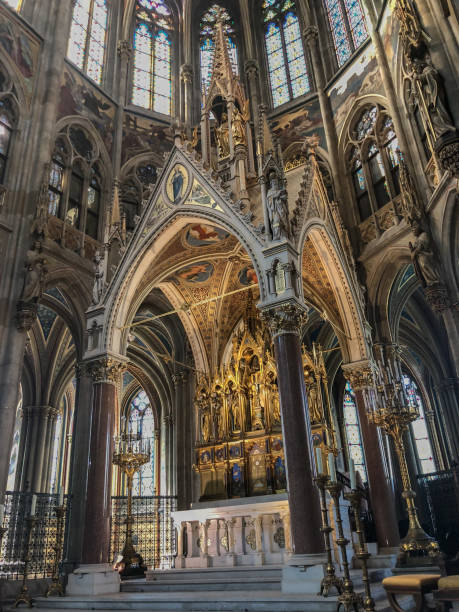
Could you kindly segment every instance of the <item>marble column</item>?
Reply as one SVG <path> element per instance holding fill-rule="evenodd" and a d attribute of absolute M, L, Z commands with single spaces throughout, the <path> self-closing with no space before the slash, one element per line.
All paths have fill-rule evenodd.
<path fill-rule="evenodd" d="M 263 315 L 269 326 L 273 340 L 278 377 L 278 382 L 287 477 L 292 544 L 295 555 L 314 555 L 323 552 L 323 537 L 320 530 L 321 520 L 318 493 L 313 482 L 313 463 L 311 450 L 312 446 L 309 413 L 304 378 L 300 340 L 301 327 L 306 317 L 302 308 L 295 303 L 286 303 L 264 310 Z"/>
<path fill-rule="evenodd" d="M 86 508 L 83 541 L 82 560 L 83 564 L 98 564 L 109 563 L 111 497 L 113 441 L 117 396 L 117 385 L 121 367 L 120 363 L 110 358 L 105 357 L 89 363 L 90 372 L 93 380 L 93 394 L 89 450 L 89 465 L 87 481 Z"/>
<path fill-rule="evenodd" d="M 373 383 L 372 371 L 367 361 L 359 364 L 347 364 L 343 366 L 343 370 L 353 389 L 358 411 L 368 479 L 371 507 L 374 518 L 378 544 L 380 548 L 389 548 L 398 547 L 399 543 L 398 527 L 395 510 L 395 501 L 388 480 L 384 465 L 379 432 L 377 427 L 371 423 L 368 418 L 369 406 L 367 406 L 367 395 L 363 393 L 365 389 L 372 389 Z"/>

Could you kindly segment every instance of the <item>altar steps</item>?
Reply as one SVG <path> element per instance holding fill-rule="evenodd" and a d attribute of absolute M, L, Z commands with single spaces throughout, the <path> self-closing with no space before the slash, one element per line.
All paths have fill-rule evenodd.
<path fill-rule="evenodd" d="M 180 569 L 148 571 L 146 580 L 135 580 L 122 582 L 121 592 L 173 592 L 216 591 L 254 591 L 267 590 L 272 591 L 281 590 L 282 566 L 265 566 L 257 568 L 253 567 L 243 567 Z"/>

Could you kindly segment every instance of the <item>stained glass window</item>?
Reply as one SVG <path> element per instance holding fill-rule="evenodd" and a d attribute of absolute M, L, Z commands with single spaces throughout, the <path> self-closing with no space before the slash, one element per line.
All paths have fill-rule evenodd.
<path fill-rule="evenodd" d="M 419 418 L 411 424 L 411 428 L 422 474 L 436 472 L 436 467 L 425 418 L 425 411 L 421 395 L 416 384 L 408 375 L 403 374 L 403 382 L 405 393 L 409 404 L 417 409 L 419 413 Z"/>
<path fill-rule="evenodd" d="M 139 471 L 135 474 L 133 485 L 133 495 L 146 496 L 154 495 L 154 436 L 155 426 L 152 408 L 146 392 L 142 389 L 132 398 L 129 406 L 128 419 L 128 433 L 138 434 L 142 440 L 150 440 L 151 456 L 149 462 L 143 465 Z"/>
<path fill-rule="evenodd" d="M 5 0 L 8 5 L 15 10 L 18 11 L 20 10 L 22 2 L 22 0 Z"/>
<path fill-rule="evenodd" d="M 0 101 L 0 183 L 3 183 L 5 178 L 5 173 L 11 138 L 13 126 L 12 118 L 13 116 L 11 105 L 8 99 Z"/>
<path fill-rule="evenodd" d="M 343 404 L 343 412 L 345 429 L 349 455 L 354 461 L 356 471 L 360 472 L 363 483 L 367 481 L 367 475 L 364 455 L 361 437 L 360 427 L 357 409 L 355 401 L 355 397 L 351 386 L 349 382 L 346 382 Z"/>
<path fill-rule="evenodd" d="M 10 457 L 7 486 L 7 490 L 10 491 L 14 490 L 15 486 L 16 474 L 18 462 L 20 438 L 22 423 L 22 387 L 20 384 L 19 395 L 19 401 L 17 406 L 13 436 L 13 440 Z"/>
<path fill-rule="evenodd" d="M 62 156 L 59 152 L 56 152 L 51 162 L 50 171 L 48 191 L 48 211 L 50 215 L 59 216 L 61 213 L 61 207 L 63 192 L 64 161 Z"/>
<path fill-rule="evenodd" d="M 234 74 L 239 74 L 238 61 L 238 55 L 236 41 L 236 35 L 234 26 L 234 22 L 227 10 L 215 3 L 202 17 L 200 25 L 200 55 L 201 87 L 204 94 L 207 90 L 211 79 L 215 46 L 214 37 L 215 29 L 215 25 L 218 19 L 222 21 L 230 59 Z"/>
<path fill-rule="evenodd" d="M 50 483 L 51 483 L 51 492 L 57 492 L 59 489 L 59 477 L 61 453 L 61 446 L 63 430 L 63 419 L 60 411 L 56 420 L 53 444 L 52 459 Z"/>
<path fill-rule="evenodd" d="M 310 83 L 305 58 L 299 22 L 295 12 L 295 6 L 293 0 L 264 0 L 262 7 L 265 26 L 265 44 L 266 48 L 270 83 L 274 108 L 310 91 Z"/>
<path fill-rule="evenodd" d="M 331 29 L 338 65 L 342 66 L 351 56 L 368 38 L 368 32 L 366 24 L 365 17 L 361 4 L 361 0 L 324 0 L 329 23 Z"/>
<path fill-rule="evenodd" d="M 161 0 L 137 0 L 136 9 L 136 24 L 134 34 L 134 53 L 133 86 L 131 100 L 133 104 L 167 115 L 171 114 L 172 85 L 171 80 L 171 37 L 170 33 L 171 21 L 171 12 L 165 3 Z"/>
<path fill-rule="evenodd" d="M 108 14 L 108 0 L 76 0 L 73 12 L 72 22 L 67 53 L 69 59 L 97 83 L 101 83 L 105 55 Z"/>
<path fill-rule="evenodd" d="M 96 168 L 93 168 L 90 183 L 88 187 L 87 207 L 86 216 L 86 222 L 85 233 L 95 239 L 98 237 L 98 226 L 100 207 L 101 196 L 100 181 L 100 177 Z"/>
<path fill-rule="evenodd" d="M 398 196 L 400 192 L 399 177 L 399 147 L 392 120 L 382 108 L 377 105 L 370 105 L 360 111 L 355 120 L 350 135 L 352 143 L 349 147 L 348 152 L 349 167 L 361 221 L 365 220 L 377 210 Z"/>

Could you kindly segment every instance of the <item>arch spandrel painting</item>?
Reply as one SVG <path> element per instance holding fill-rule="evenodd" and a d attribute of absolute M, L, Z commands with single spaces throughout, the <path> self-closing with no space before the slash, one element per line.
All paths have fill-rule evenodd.
<path fill-rule="evenodd" d="M 195 177 L 193 184 L 190 194 L 187 199 L 185 203 L 187 205 L 196 205 L 214 209 L 215 210 L 224 211 L 220 206 L 215 200 L 202 186 Z"/>
<path fill-rule="evenodd" d="M 189 182 L 189 171 L 181 164 L 176 164 L 170 172 L 166 182 L 166 193 L 169 201 L 176 205 L 182 202 L 187 191 Z"/>

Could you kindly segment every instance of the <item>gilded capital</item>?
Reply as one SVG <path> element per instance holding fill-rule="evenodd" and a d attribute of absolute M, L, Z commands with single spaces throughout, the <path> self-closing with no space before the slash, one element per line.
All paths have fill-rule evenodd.
<path fill-rule="evenodd" d="M 273 339 L 277 336 L 287 334 L 292 334 L 299 335 L 307 320 L 307 314 L 303 307 L 295 303 L 285 303 L 277 306 L 273 306 L 262 311 L 261 316 L 268 326 Z"/>
<path fill-rule="evenodd" d="M 354 362 L 342 365 L 342 369 L 345 377 L 351 385 L 354 391 L 370 388 L 374 388 L 375 384 L 375 377 L 374 373 L 375 365 L 371 362 L 367 360 L 358 362 Z"/>
<path fill-rule="evenodd" d="M 122 362 L 110 357 L 104 357 L 93 361 L 87 362 L 88 374 L 91 376 L 94 383 L 108 382 L 116 385 L 119 381 L 119 377 L 125 366 Z"/>

